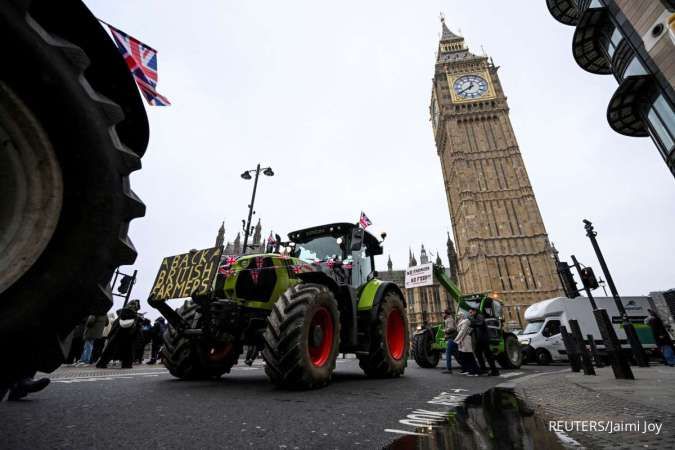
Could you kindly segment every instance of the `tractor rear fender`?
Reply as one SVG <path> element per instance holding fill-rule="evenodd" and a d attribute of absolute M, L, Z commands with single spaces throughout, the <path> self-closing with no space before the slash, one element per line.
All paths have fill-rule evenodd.
<path fill-rule="evenodd" d="M 358 304 L 358 312 L 369 311 L 371 318 L 374 322 L 378 314 L 381 301 L 387 292 L 394 291 L 399 295 L 405 307 L 407 307 L 402 291 L 400 289 L 395 283 L 387 281 L 383 281 L 376 279 L 372 279 L 364 286 L 361 292 Z"/>
<path fill-rule="evenodd" d="M 341 347 L 354 347 L 357 343 L 357 304 L 355 291 L 351 286 L 343 285 L 339 285 L 333 278 L 322 272 L 306 272 L 295 275 L 303 282 L 324 285 L 332 291 L 338 304 L 341 320 Z"/>

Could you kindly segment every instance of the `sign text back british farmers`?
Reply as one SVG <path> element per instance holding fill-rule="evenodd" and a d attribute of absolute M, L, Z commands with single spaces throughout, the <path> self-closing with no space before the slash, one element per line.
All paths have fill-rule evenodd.
<path fill-rule="evenodd" d="M 209 289 L 219 266 L 222 250 L 221 246 L 168 257 L 164 257 L 150 294 L 156 300 L 161 300 L 190 297 L 193 292 L 202 293 Z"/>

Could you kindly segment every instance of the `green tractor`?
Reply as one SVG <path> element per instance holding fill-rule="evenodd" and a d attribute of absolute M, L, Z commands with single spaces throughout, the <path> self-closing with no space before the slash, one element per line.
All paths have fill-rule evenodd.
<path fill-rule="evenodd" d="M 165 316 L 170 325 L 164 337 L 162 359 L 171 374 L 182 379 L 217 377 L 229 372 L 248 346 L 247 364 L 262 351 L 266 374 L 273 383 L 286 388 L 308 389 L 324 386 L 330 381 L 339 353 L 355 353 L 365 374 L 370 377 L 398 377 L 404 373 L 408 355 L 408 328 L 405 301 L 400 289 L 393 283 L 378 280 L 374 265 L 374 256 L 382 254 L 382 242 L 356 225 L 348 223 L 335 223 L 288 233 L 289 241 L 277 244 L 274 252 L 226 258 L 210 287 L 201 293 L 194 292 L 190 299 L 175 311 L 152 294 L 148 302 Z"/>
<path fill-rule="evenodd" d="M 442 266 L 434 264 L 433 272 L 439 282 L 450 294 L 455 299 L 459 311 L 467 313 L 470 308 L 474 308 L 484 316 L 487 325 L 490 338 L 490 348 L 500 366 L 507 369 L 518 369 L 522 364 L 522 352 L 516 335 L 502 330 L 502 304 L 490 294 L 482 294 L 462 295 L 460 290 L 447 276 Z M 432 368 L 437 366 L 442 354 L 446 351 L 447 345 L 444 332 L 444 323 L 433 326 L 422 326 L 414 333 L 412 349 L 413 357 L 418 365 L 423 368 Z"/>

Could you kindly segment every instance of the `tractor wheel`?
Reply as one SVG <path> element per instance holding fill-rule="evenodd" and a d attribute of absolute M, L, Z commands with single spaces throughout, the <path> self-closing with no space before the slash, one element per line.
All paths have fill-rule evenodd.
<path fill-rule="evenodd" d="M 380 309 L 375 321 L 372 325 L 371 332 L 370 352 L 366 355 L 358 355 L 360 368 L 370 377 L 389 378 L 401 376 L 407 364 L 409 346 L 407 317 L 403 301 L 398 293 L 391 291 L 384 296 L 380 305 Z"/>
<path fill-rule="evenodd" d="M 505 369 L 517 369 L 521 367 L 523 360 L 523 356 L 520 344 L 516 336 L 510 333 L 504 333 L 504 352 L 497 356 L 497 360 L 501 367 Z"/>
<path fill-rule="evenodd" d="M 415 361 L 421 368 L 435 368 L 439 363 L 441 352 L 432 348 L 434 341 L 434 337 L 430 331 L 426 330 L 424 332 L 413 336 L 413 343 L 412 350 Z"/>
<path fill-rule="evenodd" d="M 12 368 L 22 372 L 37 370 L 52 372 L 63 360 L 61 344 L 75 325 L 89 314 L 105 314 L 112 304 L 109 282 L 116 267 L 135 261 L 136 252 L 127 235 L 130 220 L 144 215 L 145 207 L 129 187 L 129 174 L 140 168 L 140 157 L 122 143 L 115 127 L 125 119 L 122 108 L 96 92 L 87 80 L 88 57 L 82 49 L 48 32 L 26 11 L 19 10 L 21 2 L 0 2 L 0 39 L 13 44 L 4 47 L 6 63 L 0 69 L 0 230 L 0 352 L 13 361 Z"/>
<path fill-rule="evenodd" d="M 169 327 L 164 335 L 164 344 L 160 353 L 160 357 L 166 367 L 173 376 L 182 379 L 204 379 L 218 377 L 225 373 L 229 373 L 232 367 L 237 361 L 239 355 L 232 344 L 216 345 L 205 345 L 194 339 L 189 339 L 179 334 L 173 327 Z M 197 304 L 188 302 L 175 311 L 192 327 L 199 327 L 201 316 Z"/>
<path fill-rule="evenodd" d="M 265 370 L 270 380 L 279 386 L 296 389 L 309 389 L 324 386 L 329 382 L 335 367 L 340 338 L 340 317 L 334 294 L 327 288 L 319 284 L 306 283 L 291 287 L 277 300 L 269 317 L 267 327 L 264 335 L 265 347 L 263 351 L 263 357 L 266 363 Z"/>

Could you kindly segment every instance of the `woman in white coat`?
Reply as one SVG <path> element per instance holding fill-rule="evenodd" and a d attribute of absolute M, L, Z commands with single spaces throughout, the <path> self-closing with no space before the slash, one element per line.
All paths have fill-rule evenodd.
<path fill-rule="evenodd" d="M 462 366 L 462 371 L 467 373 L 470 376 L 476 376 L 480 373 L 473 353 L 473 347 L 471 333 L 471 321 L 464 315 L 462 315 L 457 327 L 458 333 L 454 340 L 458 347 L 458 353 L 460 365 Z"/>

